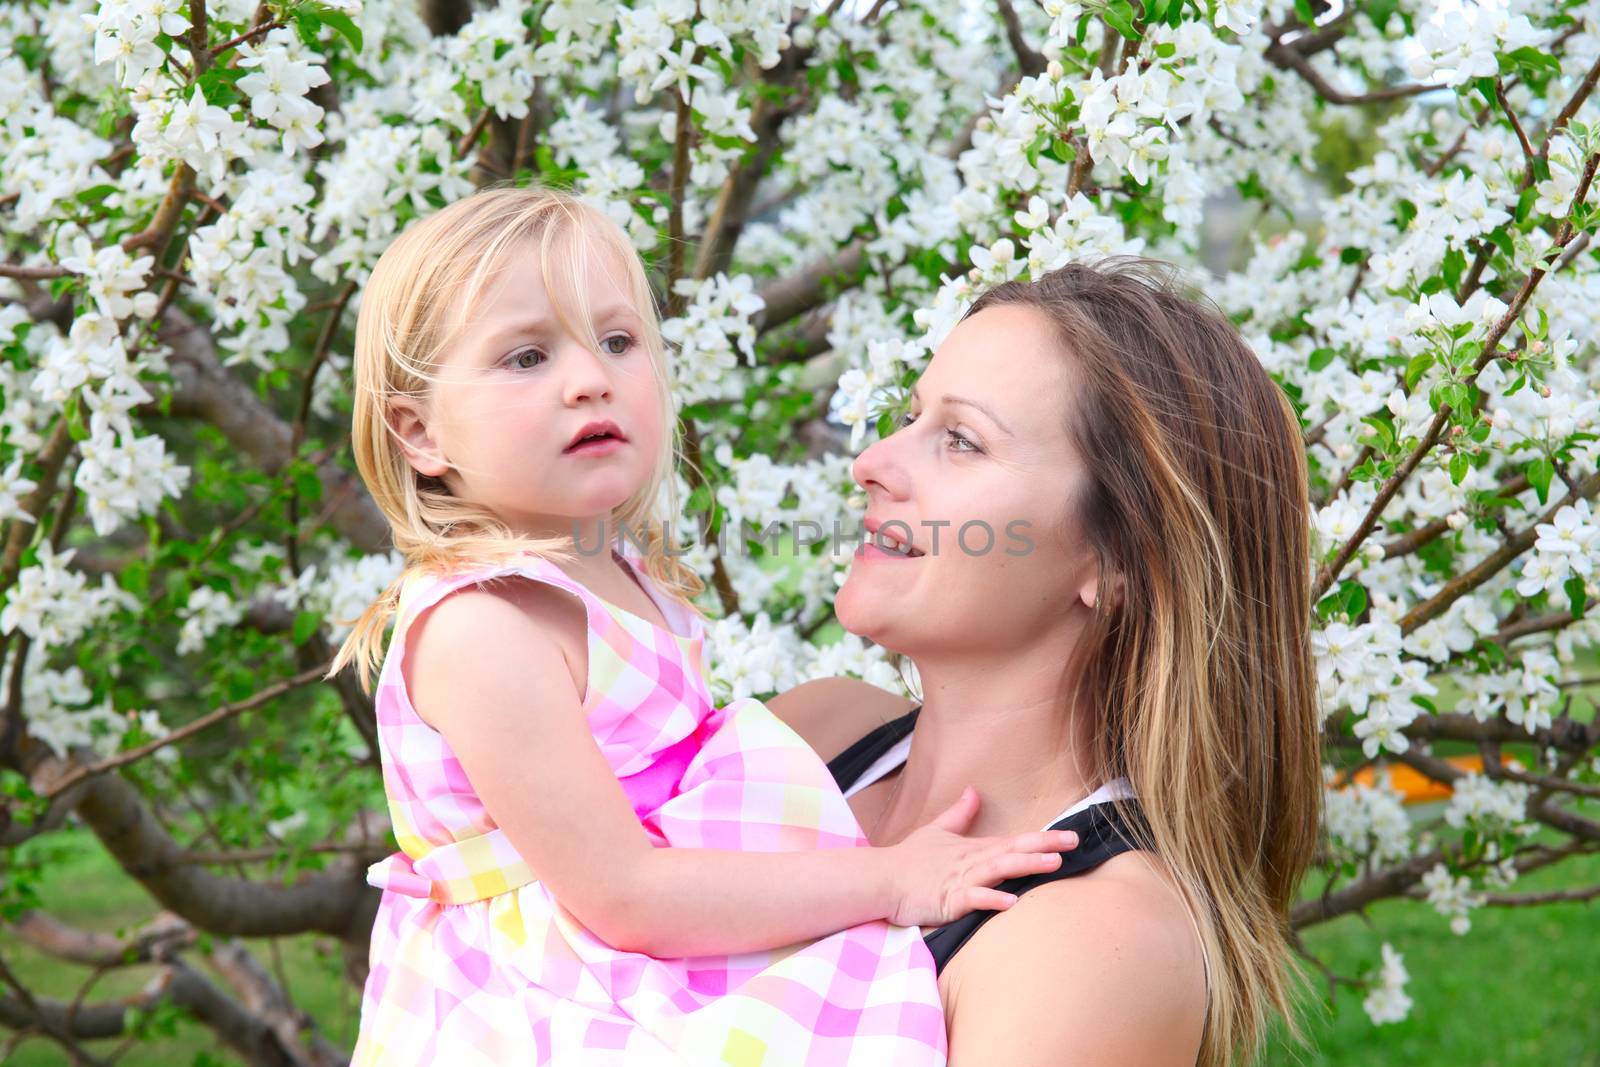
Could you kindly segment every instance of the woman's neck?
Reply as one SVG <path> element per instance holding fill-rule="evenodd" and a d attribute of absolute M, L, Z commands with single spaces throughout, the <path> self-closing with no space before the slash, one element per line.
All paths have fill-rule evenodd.
<path fill-rule="evenodd" d="M 1093 770 L 1091 725 L 1083 715 L 1068 718 L 1062 706 L 1062 658 L 1058 644 L 1050 655 L 1013 650 L 1002 663 L 918 663 L 924 698 L 914 731 L 910 755 L 874 835 L 874 844 L 893 844 L 955 803 L 966 784 L 976 787 L 980 797 L 979 811 L 969 835 L 1006 835 L 1040 829 L 1071 804 L 1101 785 Z"/>

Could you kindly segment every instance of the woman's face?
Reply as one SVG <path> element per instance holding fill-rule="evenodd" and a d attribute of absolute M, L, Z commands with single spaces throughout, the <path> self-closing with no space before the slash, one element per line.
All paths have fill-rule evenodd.
<path fill-rule="evenodd" d="M 937 351 L 914 389 L 912 409 L 898 430 L 865 450 L 855 461 L 852 474 L 869 496 L 864 525 L 883 539 L 907 540 L 917 553 L 907 558 L 882 552 L 869 532 L 835 601 L 836 615 L 847 630 L 914 658 L 927 653 L 980 658 L 991 649 L 1001 654 L 1044 639 L 1076 618 L 1080 623 L 1094 603 L 1098 568 L 1074 518 L 1072 504 L 1087 474 L 1067 435 L 1074 391 L 1070 363 L 1043 312 L 1017 304 L 987 308 L 959 324 Z"/>

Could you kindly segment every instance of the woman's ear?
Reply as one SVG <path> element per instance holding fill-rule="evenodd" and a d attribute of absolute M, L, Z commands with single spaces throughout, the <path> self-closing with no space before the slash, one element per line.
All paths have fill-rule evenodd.
<path fill-rule="evenodd" d="M 420 474 L 433 477 L 440 477 L 451 468 L 440 452 L 430 432 L 423 406 L 409 397 L 396 397 L 389 400 L 387 413 L 389 424 L 400 440 L 408 463 Z"/>
<path fill-rule="evenodd" d="M 1115 607 L 1121 603 L 1125 590 L 1125 582 L 1122 574 L 1115 572 L 1105 574 L 1097 571 L 1088 576 L 1081 586 L 1078 595 L 1081 602 L 1092 610 L 1098 607 L 1102 597 L 1107 598 L 1107 607 Z"/>

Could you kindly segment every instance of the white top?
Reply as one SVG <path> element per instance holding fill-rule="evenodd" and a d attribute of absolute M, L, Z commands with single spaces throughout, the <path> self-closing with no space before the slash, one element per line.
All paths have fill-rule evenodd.
<path fill-rule="evenodd" d="M 872 764 L 843 794 L 847 798 L 886 775 L 904 763 L 908 759 L 913 734 L 908 734 Z M 1041 829 L 1046 829 L 1058 822 L 1092 805 L 1120 799 L 1131 799 L 1135 796 L 1130 781 L 1125 777 L 1118 777 L 1106 783 L 1053 818 Z"/>

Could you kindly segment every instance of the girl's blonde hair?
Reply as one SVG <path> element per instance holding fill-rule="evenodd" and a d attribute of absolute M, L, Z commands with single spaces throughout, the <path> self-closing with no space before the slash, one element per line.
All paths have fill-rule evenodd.
<path fill-rule="evenodd" d="M 403 397 L 426 403 L 432 382 L 492 279 L 531 243 L 558 319 L 573 336 L 594 336 L 584 282 L 588 257 L 596 250 L 623 265 L 656 384 L 664 431 L 656 464 L 647 482 L 613 512 L 613 528 L 625 528 L 639 544 L 646 571 L 667 593 L 687 605 L 705 589 L 699 577 L 669 552 L 670 517 L 679 513 L 674 472 L 682 457 L 669 371 L 654 298 L 644 268 L 625 233 L 604 212 L 565 192 L 543 187 L 488 187 L 410 224 L 380 256 L 362 294 L 356 330 L 352 439 L 356 464 L 367 489 L 388 520 L 394 545 L 407 566 L 357 621 L 334 659 L 329 676 L 355 661 L 364 692 L 382 663 L 385 631 L 397 609 L 403 581 L 413 573 L 444 573 L 530 553 L 559 562 L 575 558 L 571 538 L 532 538 L 514 532 L 488 510 L 452 495 L 441 479 L 419 474 L 408 462 L 390 419 L 391 401 Z"/>
<path fill-rule="evenodd" d="M 1140 846 L 1156 853 L 1175 877 L 1202 944 L 1207 980 L 1207 1012 L 1198 1065 L 1214 1067 L 1255 1059 L 1271 1015 L 1281 1015 L 1296 1035 L 1289 909 L 1317 846 L 1322 798 L 1318 708 L 1312 652 L 1308 479 L 1299 420 L 1287 398 L 1226 318 L 1163 263 L 1120 256 L 1092 264 L 1072 263 L 1031 282 L 1009 281 L 985 292 L 966 315 L 1005 305 L 1029 307 L 1049 320 L 1075 378 L 1074 399 L 1066 426 L 1092 480 L 1075 505 L 1105 575 L 1121 577 L 1120 595 L 1100 601 L 1064 675 L 1063 709 L 1093 718 L 1098 773 L 1130 778 L 1139 809 L 1127 812 Z"/>

